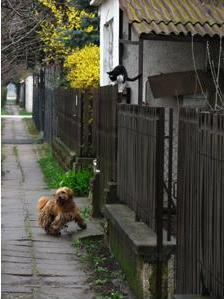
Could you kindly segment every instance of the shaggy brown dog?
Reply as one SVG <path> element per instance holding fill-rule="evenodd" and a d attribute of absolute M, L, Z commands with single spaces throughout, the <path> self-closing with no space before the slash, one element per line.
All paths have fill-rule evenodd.
<path fill-rule="evenodd" d="M 40 225 L 48 234 L 55 235 L 59 235 L 62 228 L 69 222 L 74 220 L 78 224 L 80 228 L 85 229 L 86 225 L 84 221 L 80 215 L 80 212 L 73 199 L 74 194 L 72 190 L 66 187 L 63 187 L 58 189 L 52 198 L 50 198 L 43 196 L 39 198 L 37 207 L 39 212 L 38 220 Z"/>

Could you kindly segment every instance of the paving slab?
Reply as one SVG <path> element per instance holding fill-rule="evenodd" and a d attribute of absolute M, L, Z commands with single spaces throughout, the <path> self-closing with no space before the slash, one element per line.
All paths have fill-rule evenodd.
<path fill-rule="evenodd" d="M 80 232 L 76 224 L 72 224 L 67 231 L 63 231 L 61 237 L 55 237 L 46 235 L 44 231 L 38 226 L 36 208 L 38 198 L 43 195 L 51 195 L 54 190 L 49 190 L 44 182 L 42 173 L 37 162 L 37 158 L 36 144 L 20 144 L 20 142 L 33 139 L 29 134 L 22 119 L 4 118 L 4 125 L 2 135 L 2 140 L 10 140 L 10 144 L 3 144 L 3 152 L 4 156 L 3 167 L 2 188 L 2 278 L 2 298 L 45 299 L 49 298 L 56 299 L 88 299 L 95 298 L 95 294 L 88 282 L 88 273 L 84 270 L 83 265 L 79 258 L 74 253 L 74 249 L 72 246 L 72 241 L 74 234 L 79 234 Z M 90 205 L 89 200 L 79 198 L 77 201 L 81 208 Z M 10 108 L 14 114 L 18 114 L 18 108 L 12 105 Z"/>

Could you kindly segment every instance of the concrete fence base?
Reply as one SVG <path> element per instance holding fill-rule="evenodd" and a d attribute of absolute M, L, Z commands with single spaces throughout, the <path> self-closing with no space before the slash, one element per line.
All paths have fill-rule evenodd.
<path fill-rule="evenodd" d="M 109 245 L 112 251 L 119 263 L 126 276 L 130 286 L 138 299 L 156 299 L 156 280 L 157 258 L 156 235 L 148 226 L 141 222 L 136 222 L 134 213 L 126 205 L 120 204 L 110 204 L 105 206 L 104 213 L 107 219 L 108 227 L 108 234 L 107 234 Z M 175 248 L 175 239 L 170 242 L 165 242 L 162 254 L 162 264 L 161 264 L 163 276 L 162 289 L 162 299 L 172 298 L 174 290 L 174 260 L 173 255 Z"/>

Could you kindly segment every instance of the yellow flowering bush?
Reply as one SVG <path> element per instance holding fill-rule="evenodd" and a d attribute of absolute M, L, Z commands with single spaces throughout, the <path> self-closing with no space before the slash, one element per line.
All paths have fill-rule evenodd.
<path fill-rule="evenodd" d="M 71 54 L 66 57 L 64 65 L 68 72 L 67 77 L 68 81 L 69 81 L 71 86 L 75 88 L 82 88 L 95 87 L 99 85 L 99 47 L 95 45 L 90 44 L 81 49 L 77 49 Z"/>
<path fill-rule="evenodd" d="M 41 39 L 45 46 L 44 50 L 47 60 L 56 59 L 62 59 L 63 57 L 71 52 L 71 48 L 69 46 L 65 46 L 63 41 L 63 37 L 64 33 L 68 30 L 72 30 L 74 28 L 78 28 L 81 26 L 80 11 L 73 6 L 68 5 L 64 6 L 58 6 L 56 0 L 38 0 L 42 5 L 50 11 L 50 16 L 52 17 L 47 18 L 43 21 L 41 25 L 41 29 L 39 33 Z"/>
<path fill-rule="evenodd" d="M 84 0 L 80 0 L 81 6 L 76 6 L 72 4 L 72 0 L 64 0 L 62 5 L 58 0 L 38 0 L 47 11 L 47 15 L 41 25 L 41 29 L 39 33 L 41 39 L 44 45 L 45 61 L 58 61 L 63 62 L 67 72 L 67 79 L 72 87 L 83 88 L 97 86 L 99 81 L 99 47 L 93 44 L 97 38 L 98 34 L 97 19 L 96 14 L 87 9 L 88 10 L 83 9 Z"/>
<path fill-rule="evenodd" d="M 75 30 L 82 30 L 82 20 L 85 18 L 94 19 L 96 14 L 88 12 L 82 9 L 78 9 L 73 5 L 71 4 L 69 0 L 65 0 L 63 5 L 59 5 L 57 0 L 38 0 L 45 8 L 49 10 L 49 18 L 45 18 L 45 19 L 41 24 L 41 29 L 39 32 L 40 37 L 45 46 L 44 51 L 46 56 L 49 60 L 56 59 L 63 59 L 67 55 L 72 52 L 72 47 L 69 43 L 65 43 L 70 37 L 66 37 L 66 33 Z M 91 33 L 94 29 L 92 25 L 90 25 L 83 29 L 84 32 Z"/>

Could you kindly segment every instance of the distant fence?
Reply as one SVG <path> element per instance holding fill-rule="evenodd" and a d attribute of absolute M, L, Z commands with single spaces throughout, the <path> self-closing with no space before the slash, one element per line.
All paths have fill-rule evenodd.
<path fill-rule="evenodd" d="M 57 88 L 55 95 L 56 99 L 56 104 L 57 124 L 58 128 L 57 132 L 57 136 L 69 149 L 74 151 L 78 157 L 94 157 L 95 149 L 93 143 L 92 130 L 93 120 L 92 101 L 93 97 L 91 89 L 87 90 L 69 89 Z"/>
<path fill-rule="evenodd" d="M 58 88 L 56 92 L 56 99 L 57 109 L 56 109 L 58 120 L 58 126 L 57 135 L 64 143 L 69 148 L 77 153 L 77 155 L 80 155 L 81 149 L 81 117 L 82 103 L 81 94 L 78 90 Z"/>
<path fill-rule="evenodd" d="M 136 213 L 136 218 L 141 220 L 148 224 L 152 229 L 156 230 L 156 216 L 160 216 L 160 220 L 162 223 L 163 193 L 164 152 L 164 108 L 156 108 L 144 106 L 132 105 L 125 105 L 123 104 L 119 106 L 118 119 L 118 196 L 121 201 L 127 203 Z"/>
<path fill-rule="evenodd" d="M 50 67 L 45 69 L 44 78 L 45 82 L 45 86 L 44 101 L 45 102 L 44 107 L 45 111 L 44 116 L 44 140 L 49 143 L 52 143 L 54 139 L 57 135 L 57 117 L 56 108 L 57 110 L 56 93 L 55 82 L 57 82 L 57 78 L 59 75 L 59 67 L 57 66 L 52 66 Z"/>
<path fill-rule="evenodd" d="M 224 186 L 224 114 L 218 114 L 206 112 L 198 112 L 192 109 L 181 109 L 179 127 L 178 195 L 177 248 L 177 292 L 182 293 L 203 294 L 224 296 Z"/>
<path fill-rule="evenodd" d="M 57 136 L 57 124 L 56 105 L 56 98 L 55 93 L 56 93 L 55 89 L 49 88 L 45 88 L 45 98 L 44 96 L 45 103 L 44 107 L 45 111 L 44 118 L 44 140 L 49 143 L 52 143 L 53 139 Z"/>
<path fill-rule="evenodd" d="M 44 129 L 44 124 L 45 104 L 45 93 L 44 72 L 42 71 L 38 74 L 34 74 L 33 77 L 34 82 L 33 87 L 33 117 L 36 127 L 39 131 L 43 131 Z"/>

